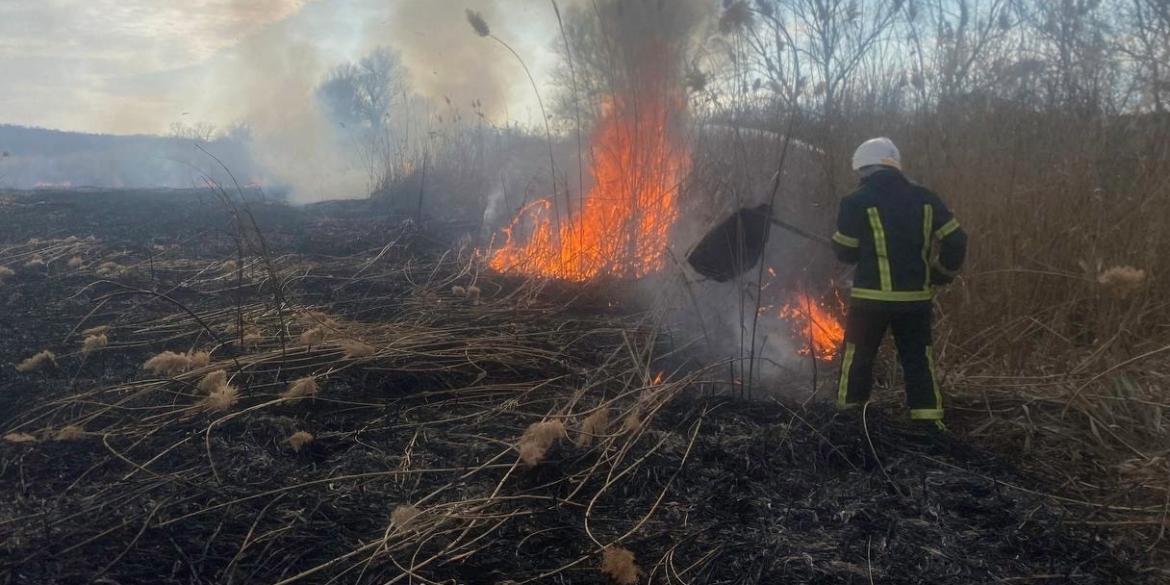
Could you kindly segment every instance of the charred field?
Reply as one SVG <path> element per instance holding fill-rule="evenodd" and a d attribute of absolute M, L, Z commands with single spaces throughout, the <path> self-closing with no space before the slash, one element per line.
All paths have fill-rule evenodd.
<path fill-rule="evenodd" d="M 7 583 L 939 583 L 1154 583 L 1137 550 L 1084 522 L 1011 459 L 964 440 L 926 440 L 877 408 L 851 414 L 774 398 L 748 400 L 714 391 L 719 375 L 689 361 L 661 313 L 602 286 L 574 285 L 496 275 L 461 238 L 477 226 L 415 225 L 362 201 L 304 208 L 204 191 L 144 192 L 37 191 L 0 197 L 0 265 L 12 270 L 0 287 L 0 581 Z M 24 361 L 43 351 L 53 352 L 37 363 Z"/>

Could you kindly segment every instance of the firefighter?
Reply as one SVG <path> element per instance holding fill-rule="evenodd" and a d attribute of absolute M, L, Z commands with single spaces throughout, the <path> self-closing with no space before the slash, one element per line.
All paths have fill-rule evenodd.
<path fill-rule="evenodd" d="M 906 383 L 906 399 L 912 421 L 928 432 L 945 431 L 943 397 L 935 369 L 932 348 L 932 308 L 933 288 L 953 282 L 966 256 L 967 236 L 949 209 L 935 193 L 906 179 L 901 170 L 900 152 L 888 138 L 874 138 L 858 146 L 851 165 L 861 181 L 858 189 L 840 201 L 836 232 L 832 239 L 834 252 L 841 261 L 855 265 L 837 397 L 838 406 L 844 408 L 865 403 L 871 395 L 872 366 L 887 329 L 892 330 Z"/>

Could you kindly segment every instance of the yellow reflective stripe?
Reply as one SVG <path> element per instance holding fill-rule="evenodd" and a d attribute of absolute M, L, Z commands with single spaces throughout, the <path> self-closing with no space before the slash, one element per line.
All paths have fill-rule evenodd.
<path fill-rule="evenodd" d="M 848 406 L 847 398 L 849 379 L 849 373 L 853 362 L 856 346 L 851 343 L 846 343 L 846 349 L 844 357 L 840 376 L 837 401 L 840 407 Z"/>
<path fill-rule="evenodd" d="M 930 262 L 932 238 L 931 237 L 931 232 L 933 225 L 933 206 L 928 203 L 924 205 L 923 235 L 924 241 L 922 251 L 922 258 L 925 270 L 923 290 L 930 290 Z"/>
<path fill-rule="evenodd" d="M 932 300 L 932 292 L 919 290 L 913 291 L 882 291 L 870 289 L 854 288 L 851 294 L 852 298 L 868 300 L 902 302 L 927 301 Z"/>
<path fill-rule="evenodd" d="M 857 238 L 849 237 L 838 231 L 832 237 L 833 241 L 843 246 L 851 248 L 858 248 L 861 241 Z"/>
<path fill-rule="evenodd" d="M 958 220 L 953 218 L 934 232 L 934 237 L 941 240 L 945 238 L 960 228 Z"/>
<path fill-rule="evenodd" d="M 938 383 L 935 365 L 933 355 L 932 346 L 927 345 L 925 350 L 927 358 L 931 382 L 935 398 L 935 407 L 939 412 L 939 418 L 941 418 L 941 414 L 943 407 L 943 401 Z"/>
<path fill-rule="evenodd" d="M 881 283 L 881 289 L 884 291 L 892 291 L 892 285 L 888 255 L 886 244 L 886 240 L 879 213 L 876 208 L 871 207 L 867 209 L 869 220 L 873 233 L 875 248 L 879 267 Z"/>
<path fill-rule="evenodd" d="M 941 409 L 915 409 L 910 412 L 911 420 L 940 420 L 944 418 L 944 411 Z"/>

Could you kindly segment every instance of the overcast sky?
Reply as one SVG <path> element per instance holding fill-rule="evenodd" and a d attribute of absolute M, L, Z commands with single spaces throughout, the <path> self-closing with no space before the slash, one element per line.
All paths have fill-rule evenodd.
<path fill-rule="evenodd" d="M 283 108 L 295 110 L 326 70 L 341 60 L 356 58 L 376 45 L 389 45 L 403 52 L 416 89 L 436 97 L 447 95 L 459 100 L 481 99 L 499 117 L 505 104 L 513 120 L 533 117 L 531 92 L 517 63 L 493 42 L 474 36 L 463 15 L 467 6 L 482 10 L 496 33 L 513 44 L 541 79 L 554 60 L 548 49 L 557 36 L 555 16 L 548 0 L 0 0 L 0 122 L 88 132 L 159 133 L 176 121 L 224 124 L 247 118 L 259 124 Z"/>

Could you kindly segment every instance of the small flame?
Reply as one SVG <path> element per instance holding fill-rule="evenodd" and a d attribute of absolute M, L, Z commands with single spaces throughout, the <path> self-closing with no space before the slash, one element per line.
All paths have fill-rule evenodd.
<path fill-rule="evenodd" d="M 780 309 L 779 316 L 791 323 L 795 332 L 807 343 L 811 341 L 813 351 L 818 359 L 826 361 L 832 360 L 837 354 L 844 339 L 845 330 L 843 325 L 835 315 L 832 309 L 799 292 L 794 299 Z M 801 355 L 809 355 L 809 347 L 801 351 Z"/>
<path fill-rule="evenodd" d="M 661 384 L 664 378 L 664 373 L 666 372 L 659 372 L 653 380 L 652 385 L 657 385 Z"/>

